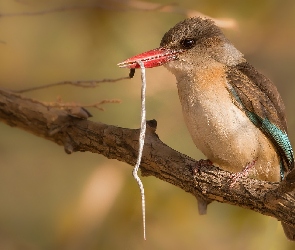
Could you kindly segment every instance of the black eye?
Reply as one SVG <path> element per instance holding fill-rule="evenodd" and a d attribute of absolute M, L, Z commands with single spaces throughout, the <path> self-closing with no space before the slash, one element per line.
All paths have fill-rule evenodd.
<path fill-rule="evenodd" d="M 196 42 L 194 39 L 190 38 L 186 38 L 184 39 L 180 42 L 183 48 L 186 49 L 190 49 L 195 46 Z"/>

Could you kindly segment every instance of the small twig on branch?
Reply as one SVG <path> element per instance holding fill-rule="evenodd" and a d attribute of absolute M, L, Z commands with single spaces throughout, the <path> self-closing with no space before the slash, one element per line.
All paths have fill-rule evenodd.
<path fill-rule="evenodd" d="M 101 107 L 102 105 L 107 104 L 121 103 L 121 100 L 115 99 L 110 99 L 102 100 L 102 101 L 91 104 L 87 104 L 73 103 L 63 103 L 60 99 L 55 102 L 41 102 L 45 105 L 49 107 L 53 107 L 57 108 L 68 109 L 79 107 L 88 108 L 94 108 L 104 111 L 104 108 Z"/>
<path fill-rule="evenodd" d="M 129 79 L 132 77 L 126 76 L 128 77 L 123 77 L 112 79 L 93 80 L 81 81 L 63 81 L 55 83 L 33 87 L 28 88 L 14 91 L 16 93 L 23 93 L 31 91 L 43 89 L 57 86 L 64 85 L 71 85 L 76 87 L 89 88 L 95 88 L 99 84 L 107 82 L 115 82 L 123 80 Z"/>

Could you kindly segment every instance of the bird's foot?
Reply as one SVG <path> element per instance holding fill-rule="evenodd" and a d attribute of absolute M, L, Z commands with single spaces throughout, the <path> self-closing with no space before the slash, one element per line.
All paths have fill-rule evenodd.
<path fill-rule="evenodd" d="M 231 177 L 232 177 L 232 181 L 230 185 L 231 188 L 235 185 L 238 180 L 243 177 L 247 177 L 249 174 L 249 172 L 251 169 L 255 164 L 257 160 L 258 159 L 256 159 L 251 162 L 247 163 L 247 164 L 243 170 L 241 172 L 233 173 Z"/>
<path fill-rule="evenodd" d="M 205 159 L 201 159 L 194 165 L 193 169 L 193 173 L 199 173 L 202 167 L 205 167 L 209 165 L 213 165 L 213 164 L 209 159 L 203 160 Z"/>

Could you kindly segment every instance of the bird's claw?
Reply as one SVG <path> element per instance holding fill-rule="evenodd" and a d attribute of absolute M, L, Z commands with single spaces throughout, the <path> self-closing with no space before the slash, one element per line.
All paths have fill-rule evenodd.
<path fill-rule="evenodd" d="M 209 165 L 213 165 L 212 161 L 208 160 L 210 159 L 203 160 L 205 159 L 201 159 L 197 162 L 196 162 L 193 168 L 193 173 L 196 174 L 200 172 L 202 168 L 207 166 Z"/>
<path fill-rule="evenodd" d="M 249 175 L 249 171 L 250 171 L 257 161 L 257 159 L 256 159 L 251 162 L 247 163 L 247 164 L 244 169 L 240 172 L 234 173 L 231 175 L 232 181 L 230 185 L 230 189 L 231 188 L 236 184 L 239 179 L 243 177 L 247 177 Z"/>

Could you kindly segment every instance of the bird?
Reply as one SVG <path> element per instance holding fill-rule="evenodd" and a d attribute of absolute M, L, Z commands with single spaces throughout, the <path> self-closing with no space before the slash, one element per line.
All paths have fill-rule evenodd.
<path fill-rule="evenodd" d="M 146 68 L 151 68 L 163 65 L 176 77 L 178 93 L 185 122 L 192 139 L 197 148 L 216 166 L 224 170 L 236 173 L 246 173 L 249 177 L 264 181 L 279 182 L 294 168 L 294 157 L 292 147 L 288 137 L 286 116 L 284 103 L 274 83 L 261 73 L 246 60 L 244 56 L 225 36 L 221 29 L 210 18 L 192 17 L 181 21 L 164 34 L 159 47 L 130 58 L 117 65 L 133 69 L 140 67 L 137 61 L 141 60 Z M 295 240 L 295 227 L 282 222 L 285 234 L 289 240 Z"/>

